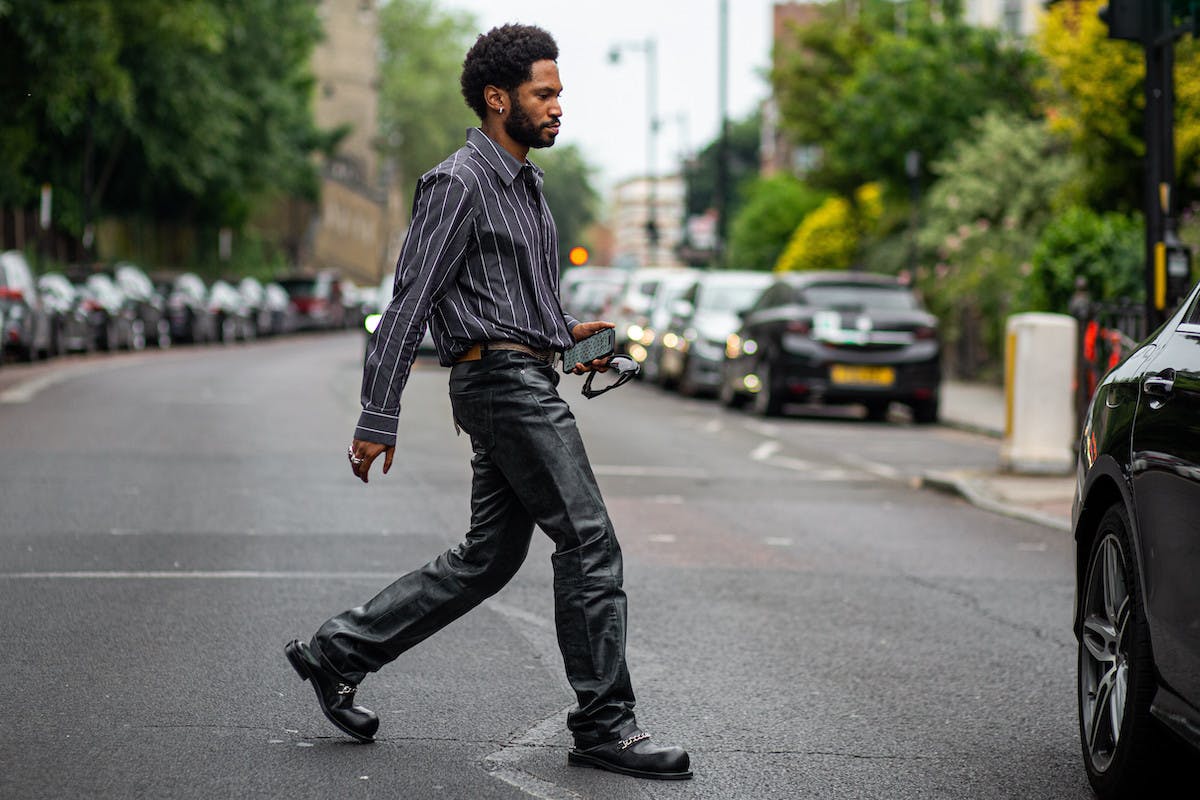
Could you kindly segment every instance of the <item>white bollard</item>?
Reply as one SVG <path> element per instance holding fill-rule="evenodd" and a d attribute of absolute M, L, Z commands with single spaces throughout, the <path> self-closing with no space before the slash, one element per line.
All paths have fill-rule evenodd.
<path fill-rule="evenodd" d="M 1006 323 L 1005 399 L 1006 411 L 1005 434 L 1000 456 L 1002 468 L 1019 473 L 1036 474 L 1069 473 L 1075 460 L 1073 445 L 1078 434 L 1074 406 L 1074 388 L 1077 340 L 1077 321 L 1070 316 L 1045 313 L 1026 313 L 1011 316 Z"/>

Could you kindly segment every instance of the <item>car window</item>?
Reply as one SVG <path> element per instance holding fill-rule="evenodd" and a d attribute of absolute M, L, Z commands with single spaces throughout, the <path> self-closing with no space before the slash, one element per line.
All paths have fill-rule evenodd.
<path fill-rule="evenodd" d="M 724 284 L 705 287 L 701 293 L 698 308 L 707 311 L 737 313 L 749 307 L 760 294 L 762 286 L 752 284 L 745 285 L 731 284 Z"/>
<path fill-rule="evenodd" d="M 811 285 L 801 292 L 801 302 L 807 305 L 829 308 L 868 308 L 894 310 L 916 310 L 918 305 L 914 296 L 907 289 L 900 287 L 871 286 L 842 284 Z"/>

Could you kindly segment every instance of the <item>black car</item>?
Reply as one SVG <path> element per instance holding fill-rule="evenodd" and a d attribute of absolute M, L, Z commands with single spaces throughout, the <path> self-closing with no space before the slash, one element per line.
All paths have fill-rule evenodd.
<path fill-rule="evenodd" d="M 735 407 L 750 401 L 763 415 L 779 415 L 787 403 L 864 404 L 869 419 L 885 419 L 892 401 L 910 405 L 916 423 L 933 423 L 938 417 L 941 370 L 941 349 L 936 318 L 923 309 L 913 290 L 894 277 L 858 272 L 802 272 L 785 274 L 768 288 L 742 316 L 742 325 L 727 341 L 719 392 L 724 404 Z"/>
<path fill-rule="evenodd" d="M 1104 378 L 1093 395 L 1080 439 L 1073 521 L 1076 547 L 1076 588 L 1074 629 L 1078 642 L 1077 683 L 1080 737 L 1087 775 L 1099 798 L 1160 797 L 1150 786 L 1173 768 L 1200 764 L 1200 546 L 1200 289 L 1194 287 L 1188 300 L 1172 318 Z"/>

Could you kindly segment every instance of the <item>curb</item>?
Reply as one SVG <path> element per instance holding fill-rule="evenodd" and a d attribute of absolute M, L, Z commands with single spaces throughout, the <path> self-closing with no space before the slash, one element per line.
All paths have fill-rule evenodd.
<path fill-rule="evenodd" d="M 926 470 L 921 477 L 921 487 L 961 497 L 976 506 L 995 513 L 1023 520 L 1068 533 L 1073 529 L 1070 522 L 1055 516 L 1001 502 L 990 496 L 971 481 L 952 474 Z"/>

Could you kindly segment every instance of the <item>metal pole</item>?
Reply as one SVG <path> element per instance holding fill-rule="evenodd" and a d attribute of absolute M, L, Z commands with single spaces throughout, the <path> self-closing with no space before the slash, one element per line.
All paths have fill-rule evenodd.
<path fill-rule="evenodd" d="M 729 200 L 729 131 L 728 106 L 728 0 L 719 0 L 718 51 L 718 98 L 720 127 L 715 195 L 717 209 L 716 264 L 723 266 L 725 262 L 725 246 L 727 235 Z"/>
<path fill-rule="evenodd" d="M 647 38 L 645 45 L 647 72 L 647 109 L 648 119 L 647 164 L 649 188 L 649 202 L 647 219 L 648 260 L 652 266 L 660 262 L 658 250 L 659 234 L 657 219 L 657 195 L 656 150 L 659 122 L 657 114 L 657 68 L 656 43 L 653 38 Z"/>
<path fill-rule="evenodd" d="M 1165 235 L 1167 219 L 1170 213 L 1174 166 L 1172 88 L 1173 42 L 1170 36 L 1164 41 L 1156 41 L 1158 32 L 1165 30 L 1171 24 L 1166 0 L 1157 0 L 1149 4 L 1150 24 L 1145 46 L 1146 77 L 1144 83 L 1145 115 L 1145 248 L 1146 258 L 1145 281 L 1146 299 L 1145 308 L 1147 332 L 1161 325 L 1167 316 Z"/>

